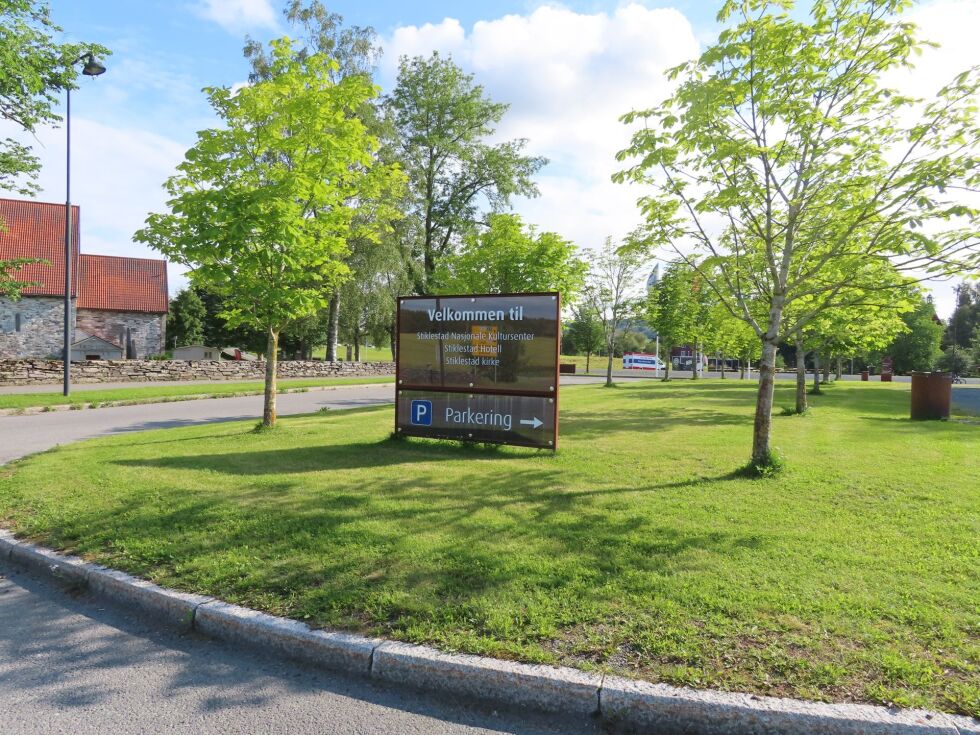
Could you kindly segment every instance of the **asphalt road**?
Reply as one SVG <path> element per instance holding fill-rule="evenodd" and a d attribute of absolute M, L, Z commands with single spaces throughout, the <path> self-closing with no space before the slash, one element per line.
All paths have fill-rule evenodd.
<path fill-rule="evenodd" d="M 42 413 L 33 415 L 0 417 L 0 464 L 59 445 L 106 435 L 234 420 L 258 419 L 262 413 L 262 396 L 246 396 L 84 410 Z M 277 399 L 278 414 L 282 416 L 315 412 L 322 409 L 335 410 L 390 403 L 394 400 L 394 384 L 342 387 L 298 393 L 280 394 Z M 581 376 L 564 376 L 563 384 L 589 383 L 600 382 L 600 378 Z"/>
<path fill-rule="evenodd" d="M 198 400 L 75 411 L 42 413 L 34 415 L 0 417 L 0 464 L 22 456 L 44 450 L 57 445 L 105 435 L 224 421 L 255 419 L 262 415 L 263 396 L 240 397 Z M 346 387 L 330 390 L 278 395 L 277 406 L 280 415 L 316 412 L 322 408 L 340 409 L 393 402 L 395 388 L 391 383 L 370 386 Z"/>
<path fill-rule="evenodd" d="M 395 733 L 434 735 L 509 733 L 552 735 L 600 732 L 594 723 L 499 710 L 479 703 L 433 697 L 348 676 L 336 675 L 300 664 L 262 657 L 197 635 L 170 632 L 88 596 L 73 596 L 25 572 L 0 563 L 0 734 L 13 735 L 168 733 L 287 733 L 291 735 Z"/>

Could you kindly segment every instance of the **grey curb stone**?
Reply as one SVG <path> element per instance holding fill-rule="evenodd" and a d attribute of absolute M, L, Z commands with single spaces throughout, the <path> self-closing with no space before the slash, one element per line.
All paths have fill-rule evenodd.
<path fill-rule="evenodd" d="M 980 720 L 962 716 L 948 716 L 960 735 L 980 735 Z"/>
<path fill-rule="evenodd" d="M 374 653 L 372 677 L 393 683 L 407 685 L 418 689 L 455 694 L 516 706 L 588 717 L 599 710 L 599 692 L 603 676 L 568 668 L 522 664 L 478 656 L 446 654 L 428 647 L 389 641 L 379 646 Z"/>
<path fill-rule="evenodd" d="M 748 733 L 763 735 L 791 735 L 803 732 L 815 735 L 839 735 L 859 733 L 865 735 L 959 735 L 951 716 L 917 710 L 899 710 L 870 705 L 813 703 L 797 700 L 721 692 L 693 690 L 614 677 L 606 677 L 600 696 L 603 715 L 638 732 L 675 733 L 693 733 L 709 735 L 732 735 Z"/>
<path fill-rule="evenodd" d="M 194 628 L 203 634 L 230 642 L 242 644 L 334 670 L 367 676 L 370 672 L 372 652 L 383 641 L 339 632 L 315 630 L 300 622 L 278 617 L 219 601 L 211 601 L 197 608 L 194 618 Z"/>
<path fill-rule="evenodd" d="M 80 559 L 70 556 L 62 555 L 31 543 L 17 540 L 11 535 L 5 533 L 0 542 L 9 549 L 8 554 L 10 561 L 52 578 L 59 583 L 74 586 L 85 586 L 90 566 Z"/>
<path fill-rule="evenodd" d="M 0 529 L 0 560 L 4 560 L 9 559 L 13 548 L 17 543 L 11 533 L 3 529 Z"/>
<path fill-rule="evenodd" d="M 88 585 L 93 593 L 104 596 L 124 605 L 137 608 L 168 627 L 188 630 L 192 627 L 196 609 L 201 605 L 214 599 L 206 596 L 179 592 L 163 588 L 151 582 L 137 578 L 125 573 L 89 564 Z"/>

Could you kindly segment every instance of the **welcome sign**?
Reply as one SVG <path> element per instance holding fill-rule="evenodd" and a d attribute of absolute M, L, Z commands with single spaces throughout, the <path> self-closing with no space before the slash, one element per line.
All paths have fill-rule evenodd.
<path fill-rule="evenodd" d="M 396 372 L 398 395 L 396 406 L 396 432 L 406 435 L 503 443 L 554 449 L 557 441 L 558 363 L 560 332 L 560 298 L 558 293 L 527 294 L 479 295 L 399 298 L 398 309 Z"/>

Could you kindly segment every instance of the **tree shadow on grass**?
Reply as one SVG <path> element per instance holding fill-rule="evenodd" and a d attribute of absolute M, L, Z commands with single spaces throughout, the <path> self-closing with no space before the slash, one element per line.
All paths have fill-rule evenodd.
<path fill-rule="evenodd" d="M 506 462 L 551 456 L 530 450 L 513 450 L 502 452 L 478 446 L 451 444 L 438 445 L 420 441 L 385 440 L 373 442 L 356 442 L 347 444 L 304 446 L 288 448 L 236 452 L 112 460 L 113 464 L 130 467 L 206 471 L 239 476 L 260 475 L 290 475 L 326 471 L 338 471 L 467 460 L 484 460 Z"/>
<path fill-rule="evenodd" d="M 736 479 L 734 474 L 695 477 L 665 484 L 639 483 L 570 490 L 560 467 L 549 461 L 508 466 L 507 472 L 487 471 L 486 461 L 497 461 L 497 454 L 458 447 L 383 441 L 224 454 L 113 460 L 125 468 L 205 472 L 206 481 L 161 497 L 157 487 L 120 496 L 110 506 L 77 513 L 49 534 L 56 543 L 157 581 L 290 615 L 310 614 L 325 624 L 382 633 L 403 631 L 441 616 L 443 607 L 475 605 L 483 595 L 522 588 L 537 595 L 550 590 L 568 591 L 588 580 L 603 585 L 615 574 L 670 574 L 686 566 L 706 563 L 698 553 L 731 555 L 763 545 L 759 536 L 703 529 L 680 530 L 662 522 L 653 501 L 647 508 L 624 514 L 616 497 L 673 492 Z M 475 454 L 480 466 L 457 463 L 448 477 L 440 467 L 445 460 L 469 459 Z M 395 467 L 394 473 L 356 472 Z M 329 478 L 302 475 L 327 471 Z M 505 459 L 528 458 L 503 453 Z"/>

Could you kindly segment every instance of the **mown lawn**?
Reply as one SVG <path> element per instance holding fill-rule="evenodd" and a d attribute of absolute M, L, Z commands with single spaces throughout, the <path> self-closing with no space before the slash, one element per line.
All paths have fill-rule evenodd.
<path fill-rule="evenodd" d="M 393 360 L 390 347 L 384 347 L 362 346 L 360 352 L 361 361 L 368 362 L 390 362 Z M 325 359 L 326 355 L 326 346 L 321 346 L 313 350 L 312 356 L 317 359 Z M 337 348 L 338 361 L 346 361 L 346 355 L 347 345 L 340 344 Z"/>
<path fill-rule="evenodd" d="M 592 355 L 588 362 L 589 372 L 605 374 L 608 358 L 604 356 Z M 585 355 L 561 355 L 559 363 L 572 363 L 576 364 L 577 372 L 586 372 L 587 359 Z M 613 362 L 613 370 L 623 370 L 623 361 L 622 357 L 614 357 Z"/>
<path fill-rule="evenodd" d="M 778 479 L 749 480 L 735 474 L 749 452 L 754 384 L 731 380 L 563 388 L 559 453 L 390 440 L 391 407 L 283 419 L 275 433 L 252 433 L 252 424 L 220 424 L 109 438 L 61 448 L 15 464 L 0 478 L 0 519 L 23 535 L 179 589 L 199 591 L 308 622 L 502 657 L 569 664 L 671 683 L 827 700 L 884 702 L 978 715 L 980 704 L 980 424 L 965 421 L 910 423 L 908 385 L 840 383 L 813 397 L 810 415 L 775 417 L 775 441 L 788 465 Z M 793 385 L 777 386 L 777 405 L 791 405 Z"/>
<path fill-rule="evenodd" d="M 137 387 L 99 390 L 80 390 L 65 398 L 55 387 L 49 392 L 0 394 L 0 409 L 11 409 L 65 405 L 79 406 L 120 401 L 138 403 L 146 403 L 173 400 L 189 397 L 218 397 L 261 394 L 264 390 L 262 381 L 221 383 L 178 385 L 153 385 L 141 384 Z M 278 380 L 279 391 L 323 386 L 386 383 L 393 382 L 393 377 L 322 378 Z"/>

